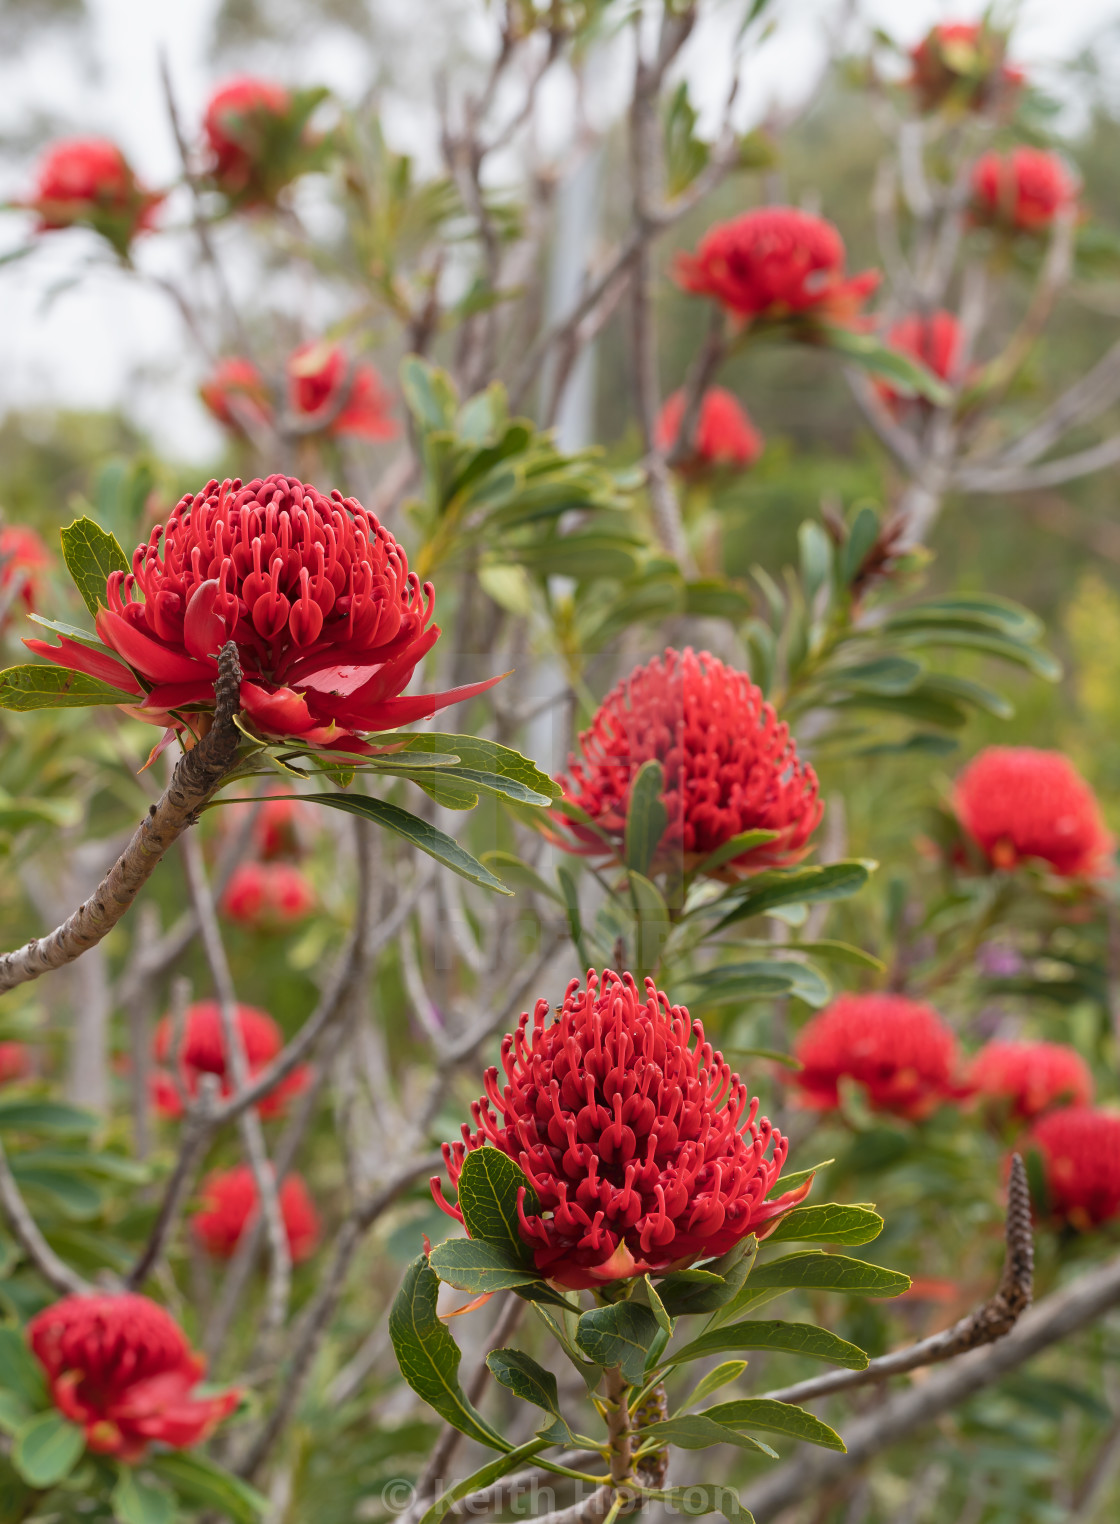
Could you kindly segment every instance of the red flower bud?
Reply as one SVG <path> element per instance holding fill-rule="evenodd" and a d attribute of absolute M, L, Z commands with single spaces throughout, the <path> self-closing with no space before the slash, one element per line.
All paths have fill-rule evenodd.
<path fill-rule="evenodd" d="M 808 851 L 808 839 L 824 814 L 814 770 L 799 759 L 788 729 L 749 678 L 706 653 L 669 651 L 633 672 L 608 695 L 580 739 L 582 759 L 570 758 L 568 776 L 559 778 L 565 797 L 590 815 L 598 831 L 622 848 L 633 780 L 645 762 L 655 758 L 663 767 L 667 824 L 654 858 L 655 868 L 682 864 L 688 871 L 738 833 L 754 829 L 775 830 L 777 839 L 748 851 L 717 869 L 718 876 L 731 880 L 765 867 L 794 863 Z M 557 816 L 558 839 L 571 852 L 607 856 L 610 848 L 593 831 Z"/>
<path fill-rule="evenodd" d="M 878 272 L 870 271 L 849 279 L 844 278 L 845 249 L 839 233 L 830 222 L 791 207 L 768 207 L 748 212 L 712 228 L 702 239 L 695 255 L 678 254 L 674 275 L 681 289 L 712 298 L 738 319 L 747 322 L 757 318 L 774 321 L 803 316 L 849 324 L 878 283 Z"/>
<path fill-rule="evenodd" d="M 0 1085 L 10 1083 L 25 1077 L 31 1073 L 30 1055 L 26 1045 L 17 1041 L 2 1041 L 0 1045 Z"/>
<path fill-rule="evenodd" d="M 1041 1157 L 1051 1216 L 1083 1231 L 1120 1216 L 1120 1115 L 1108 1111 L 1076 1106 L 1052 1112 L 1037 1122 L 1026 1140 L 1026 1147 L 1036 1149 Z"/>
<path fill-rule="evenodd" d="M 223 911 L 234 922 L 248 927 L 277 929 L 293 925 L 307 918 L 315 910 L 316 898 L 310 883 L 297 867 L 283 862 L 260 863 L 247 862 L 239 865 L 231 874 L 222 902 Z"/>
<path fill-rule="evenodd" d="M 1099 876 L 1112 873 L 1115 842 L 1105 826 L 1093 791 L 1063 754 L 1026 747 L 989 747 L 978 755 L 957 778 L 953 801 L 960 824 L 995 868 L 1009 869 L 1030 858 L 1044 861 L 1061 877 Z"/>
<path fill-rule="evenodd" d="M 842 994 L 828 1008 L 810 1020 L 800 1034 L 794 1050 L 803 1067 L 792 1078 L 807 1106 L 824 1110 L 840 1105 L 839 1081 L 846 1077 L 863 1086 L 870 1108 L 912 1119 L 924 1118 L 946 1100 L 962 1097 L 968 1090 L 956 1079 L 959 1063 L 956 1037 L 932 1007 L 899 995 L 884 993 Z"/>
<path fill-rule="evenodd" d="M 246 358 L 232 356 L 220 360 L 211 375 L 198 389 L 205 405 L 217 420 L 235 433 L 244 434 L 254 427 L 268 427 L 272 421 L 272 400 L 266 383 L 256 365 Z"/>
<path fill-rule="evenodd" d="M 152 228 L 155 210 L 164 197 L 142 186 L 120 148 L 109 140 L 91 138 L 66 140 L 52 144 L 39 164 L 35 193 L 21 204 L 39 214 L 39 231 L 61 230 L 76 225 L 89 226 L 104 236 L 124 256 L 133 237 Z"/>
<path fill-rule="evenodd" d="M 217 1258 L 229 1258 L 234 1254 L 243 1233 L 255 1220 L 258 1209 L 258 1191 L 252 1171 L 246 1164 L 226 1171 L 212 1173 L 203 1184 L 200 1193 L 204 1204 L 191 1219 L 193 1232 L 206 1251 Z M 298 1264 L 309 1258 L 317 1248 L 320 1232 L 319 1217 L 303 1177 L 293 1172 L 285 1177 L 277 1194 L 292 1262 Z"/>
<path fill-rule="evenodd" d="M 523 1169 L 540 1201 L 539 1213 L 519 1198 L 519 1226 L 541 1275 L 567 1288 L 582 1289 L 643 1274 L 682 1268 L 698 1259 L 720 1255 L 788 1210 L 809 1186 L 767 1202 L 786 1160 L 788 1143 L 748 1098 L 747 1088 L 705 1039 L 702 1026 L 646 979 L 644 1002 L 630 974 L 588 972 L 586 989 L 573 979 L 557 1016 L 545 999 L 502 1042 L 503 1087 L 496 1067 L 486 1071 L 484 1096 L 471 1109 L 477 1132 L 462 1127 L 463 1142 L 442 1148 L 448 1175 L 456 1185 L 467 1152 L 487 1144 L 501 1149 Z M 437 1176 L 432 1193 L 446 1212 L 462 1221 L 460 1208 L 447 1205 Z"/>
<path fill-rule="evenodd" d="M 762 453 L 764 440 L 733 393 L 719 387 L 712 387 L 705 392 L 701 403 L 694 440 L 694 460 L 683 462 L 683 469 L 695 471 L 704 466 L 724 466 L 742 469 L 754 464 Z M 676 444 L 684 417 L 685 393 L 677 390 L 665 401 L 657 422 L 655 443 L 662 452 L 669 453 Z"/>
<path fill-rule="evenodd" d="M 1024 72 L 1004 62 L 1008 37 L 983 23 L 943 23 L 933 27 L 911 52 L 912 71 L 908 82 L 923 112 L 930 112 L 947 103 L 953 103 L 965 110 L 985 110 L 1010 98 L 1025 82 Z"/>
<path fill-rule="evenodd" d="M 240 75 L 222 86 L 211 97 L 204 114 L 203 131 L 211 157 L 210 174 L 217 188 L 228 196 L 250 204 L 269 200 L 276 187 L 272 186 L 267 157 L 274 125 L 285 118 L 291 107 L 290 93 L 276 82 Z"/>
<path fill-rule="evenodd" d="M 1075 1048 L 1056 1043 L 992 1041 L 979 1051 L 968 1070 L 968 1083 L 972 1091 L 990 1102 L 1000 1104 L 1017 1120 L 1028 1122 L 1059 1105 L 1089 1105 L 1093 1095 L 1093 1080 L 1087 1065 Z"/>
<path fill-rule="evenodd" d="M 1077 185 L 1060 158 L 1052 152 L 1021 146 L 1004 155 L 991 151 L 980 156 L 974 167 L 972 179 L 972 214 L 975 222 L 1012 230 L 1034 232 L 1048 228 L 1062 210 L 1077 199 Z"/>
<path fill-rule="evenodd" d="M 887 340 L 889 347 L 920 362 L 935 376 L 944 381 L 958 381 L 962 337 L 958 320 L 950 311 L 940 309 L 927 315 L 911 314 L 894 323 L 888 331 Z M 921 405 L 921 399 L 906 398 L 885 381 L 880 379 L 875 381 L 876 389 L 896 414 L 907 404 L 916 401 Z"/>
<path fill-rule="evenodd" d="M 398 425 L 390 415 L 392 400 L 376 370 L 369 364 L 351 364 L 343 347 L 322 341 L 301 345 L 288 360 L 292 410 L 304 423 L 321 414 L 324 418 L 324 431 L 331 436 L 352 435 L 373 440 L 387 440 L 398 436 Z"/>
<path fill-rule="evenodd" d="M 216 1001 L 200 1001 L 187 1009 L 179 1053 L 180 1082 L 190 1098 L 197 1096 L 201 1076 L 208 1073 L 219 1078 L 221 1095 L 228 1096 L 232 1090 L 220 1009 Z M 284 1044 L 282 1032 L 270 1015 L 254 1007 L 238 1004 L 235 1019 L 244 1046 L 250 1078 L 254 1077 L 280 1053 Z M 281 1116 L 292 1096 L 305 1089 L 311 1078 L 310 1068 L 300 1065 L 268 1092 L 258 1105 L 263 1117 Z M 170 1073 L 158 1070 L 153 1081 L 153 1101 L 162 1114 L 173 1118 L 182 1114 L 182 1104 Z M 166 1015 L 157 1025 L 154 1048 L 157 1063 L 166 1064 L 173 1058 L 172 1049 L 174 1030 L 172 1018 Z"/>
<path fill-rule="evenodd" d="M 192 1351 L 182 1330 L 167 1311 L 144 1296 L 131 1293 L 71 1295 L 40 1312 L 28 1325 L 27 1336 L 32 1351 L 46 1373 L 52 1402 L 67 1419 L 83 1428 L 89 1449 L 127 1463 L 140 1461 L 153 1441 L 180 1450 L 200 1443 L 237 1407 L 241 1396 L 236 1390 L 208 1396 L 191 1396 L 204 1373 L 205 1359 Z"/>

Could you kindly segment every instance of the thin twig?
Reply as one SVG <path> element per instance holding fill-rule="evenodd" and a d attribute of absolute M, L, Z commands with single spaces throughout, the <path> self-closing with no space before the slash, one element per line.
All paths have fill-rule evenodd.
<path fill-rule="evenodd" d="M 3 1148 L 0 1143 L 0 1206 L 13 1233 L 33 1266 L 52 1289 L 61 1294 L 80 1294 L 88 1292 L 93 1288 L 61 1260 L 47 1242 L 24 1201 Z"/>

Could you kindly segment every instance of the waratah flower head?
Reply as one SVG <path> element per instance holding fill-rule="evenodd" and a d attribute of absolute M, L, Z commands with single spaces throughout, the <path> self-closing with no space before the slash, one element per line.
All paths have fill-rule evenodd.
<path fill-rule="evenodd" d="M 313 887 L 299 868 L 287 862 L 261 862 L 247 861 L 234 868 L 222 898 L 222 909 L 228 918 L 238 924 L 255 929 L 277 930 L 290 927 L 306 919 L 316 908 L 316 897 Z"/>
<path fill-rule="evenodd" d="M 1089 1105 L 1093 1095 L 1093 1080 L 1087 1065 L 1079 1053 L 1068 1045 L 1046 1042 L 991 1041 L 977 1053 L 968 1071 L 968 1085 L 970 1090 L 1017 1120 L 1028 1122 L 1059 1105 Z"/>
<path fill-rule="evenodd" d="M 279 167 L 272 162 L 284 122 L 293 106 L 290 92 L 273 81 L 240 75 L 217 89 L 208 101 L 202 126 L 210 158 L 209 172 L 217 188 L 231 198 L 249 204 L 270 200 L 285 181 L 275 184 Z"/>
<path fill-rule="evenodd" d="M 306 425 L 321 417 L 323 432 L 332 436 L 351 435 L 372 440 L 388 440 L 396 437 L 400 429 L 391 415 L 392 399 L 376 369 L 368 363 L 352 363 L 341 345 L 313 341 L 299 347 L 288 359 L 290 402 L 294 416 Z"/>
<path fill-rule="evenodd" d="M 793 1078 L 806 1105 L 819 1109 L 833 1109 L 840 1104 L 839 1082 L 846 1077 L 863 1087 L 870 1108 L 912 1119 L 924 1118 L 945 1101 L 961 1096 L 966 1090 L 958 1079 L 959 1057 L 955 1036 L 932 1007 L 900 995 L 886 993 L 844 994 L 806 1024 L 796 1043 L 795 1053 L 802 1066 Z"/>
<path fill-rule="evenodd" d="M 965 111 L 982 111 L 1007 102 L 1023 84 L 1025 77 L 1021 70 L 1006 63 L 1007 36 L 984 23 L 951 23 L 936 24 L 911 51 L 912 70 L 908 83 L 915 95 L 920 111 L 930 112 L 946 105 Z"/>
<path fill-rule="evenodd" d="M 211 1173 L 200 1189 L 202 1205 L 191 1219 L 192 1229 L 198 1241 L 208 1253 L 218 1258 L 229 1258 L 234 1254 L 244 1232 L 255 1221 L 260 1198 L 252 1171 L 246 1164 L 229 1170 Z M 317 1247 L 320 1231 L 319 1216 L 303 1177 L 294 1173 L 286 1176 L 278 1190 L 278 1200 L 292 1262 L 298 1264 L 309 1258 Z"/>
<path fill-rule="evenodd" d="M 1035 1124 L 1025 1145 L 1038 1151 L 1042 1164 L 1050 1215 L 1082 1232 L 1120 1216 L 1120 1114 L 1083 1105 L 1050 1112 Z"/>
<path fill-rule="evenodd" d="M 694 473 L 706 467 L 719 466 L 743 469 L 755 463 L 763 451 L 763 439 L 734 394 L 720 387 L 712 387 L 705 392 L 701 404 L 694 437 L 693 459 L 682 462 L 678 469 Z M 682 390 L 670 395 L 662 407 L 657 423 L 655 443 L 666 454 L 676 445 L 684 417 L 686 396 Z"/>
<path fill-rule="evenodd" d="M 1017 231 L 1036 232 L 1049 228 L 1060 212 L 1077 199 L 1078 186 L 1057 154 L 1021 145 L 1004 155 L 991 150 L 980 156 L 974 167 L 972 179 L 972 216 L 976 222 Z"/>
<path fill-rule="evenodd" d="M 981 752 L 957 778 L 953 802 L 960 825 L 994 867 L 1008 870 L 1025 861 L 1041 860 L 1062 878 L 1111 874 L 1114 839 L 1107 830 L 1092 790 L 1064 754 L 1025 747 L 990 747 Z"/>
<path fill-rule="evenodd" d="M 0 1085 L 10 1083 L 26 1077 L 31 1071 L 30 1054 L 25 1044 L 17 1041 L 2 1041 L 0 1045 Z"/>
<path fill-rule="evenodd" d="M 50 147 L 39 164 L 34 194 L 21 204 L 38 214 L 40 232 L 65 229 L 77 225 L 88 226 L 106 238 L 123 257 L 134 237 L 152 228 L 155 210 L 164 197 L 143 187 L 117 144 L 100 138 L 61 140 Z"/>
<path fill-rule="evenodd" d="M 37 532 L 28 526 L 16 524 L 7 524 L 0 528 L 0 602 L 4 611 L 0 616 L 0 627 L 6 625 L 10 617 L 12 601 L 19 599 L 28 613 L 35 611 L 44 573 L 51 561 L 50 554 Z"/>
<path fill-rule="evenodd" d="M 888 346 L 918 361 L 942 381 L 958 381 L 962 341 L 960 324 L 952 312 L 941 309 L 925 315 L 911 314 L 894 323 L 887 332 Z M 904 397 L 885 381 L 879 379 L 875 384 L 879 393 L 895 413 L 913 399 Z"/>
<path fill-rule="evenodd" d="M 633 782 L 644 763 L 654 758 L 662 765 L 667 823 L 653 860 L 654 869 L 681 866 L 688 872 L 737 834 L 757 828 L 775 832 L 775 839 L 742 853 L 715 871 L 729 881 L 761 868 L 793 863 L 803 856 L 824 812 L 814 769 L 800 760 L 788 729 L 749 678 L 705 652 L 671 650 L 634 671 L 609 694 L 580 738 L 581 758 L 570 757 L 568 774 L 559 779 L 566 799 L 587 813 L 598 831 L 558 817 L 562 845 L 584 855 L 607 855 L 611 850 L 602 837 L 622 848 Z"/>
<path fill-rule="evenodd" d="M 272 399 L 265 379 L 253 361 L 243 357 L 231 356 L 220 360 L 209 377 L 200 386 L 199 393 L 208 410 L 221 424 L 235 433 L 243 435 L 271 425 L 273 417 Z"/>
<path fill-rule="evenodd" d="M 747 212 L 708 231 L 694 255 L 678 255 L 674 275 L 682 289 L 714 299 L 740 321 L 817 318 L 839 323 L 850 322 L 879 282 L 875 271 L 844 279 L 845 249 L 839 233 L 830 222 L 792 207 L 769 207 Z"/>
<path fill-rule="evenodd" d="M 219 1004 L 208 999 L 188 1007 L 180 1039 L 178 1057 L 180 1083 L 190 1098 L 197 1096 L 201 1077 L 206 1073 L 217 1077 L 223 1097 L 232 1093 L 232 1080 Z M 250 1079 L 255 1078 L 282 1050 L 284 1043 L 280 1028 L 267 1012 L 239 1003 L 234 1017 L 245 1051 Z M 301 1064 L 264 1095 L 258 1107 L 265 1117 L 281 1115 L 291 1097 L 303 1090 L 310 1081 L 310 1068 Z M 173 1118 L 182 1114 L 182 1103 L 170 1072 L 157 1071 L 153 1088 L 157 1109 Z M 162 1065 L 174 1061 L 175 1027 L 170 1014 L 161 1019 L 156 1029 L 154 1049 L 157 1062 Z"/>
<path fill-rule="evenodd" d="M 89 1450 L 128 1462 L 139 1461 L 153 1442 L 182 1449 L 201 1443 L 241 1400 L 237 1391 L 192 1396 L 205 1371 L 205 1359 L 192 1351 L 182 1330 L 166 1310 L 143 1296 L 131 1293 L 71 1295 L 40 1312 L 28 1325 L 27 1335 L 31 1350 L 46 1373 L 52 1401 L 65 1418 L 83 1428 Z"/>
<path fill-rule="evenodd" d="M 213 707 L 218 651 L 231 638 L 237 646 L 243 677 L 240 706 L 265 737 L 297 738 L 309 746 L 368 751 L 358 734 L 402 725 L 491 687 L 497 678 L 439 694 L 401 696 L 419 662 L 440 636 L 433 623 L 434 589 L 409 572 L 406 555 L 391 533 L 355 499 L 336 491 L 329 498 L 292 477 L 273 475 L 263 480 L 211 482 L 199 493 L 185 496 L 133 555 L 131 573 L 111 572 L 96 627 L 107 651 L 96 651 L 64 637 L 58 647 L 37 640 L 25 642 L 31 650 L 61 665 L 104 679 L 140 701 L 130 712 L 157 725 L 195 725 Z"/>
<path fill-rule="evenodd" d="M 449 1177 L 456 1186 L 468 1151 L 487 1145 L 499 1148 L 521 1167 L 539 1198 L 540 1211 L 526 1211 L 524 1192 L 519 1195 L 519 1229 L 542 1276 L 570 1289 L 588 1288 L 650 1272 L 662 1273 L 724 1252 L 786 1211 L 809 1187 L 766 1201 L 785 1163 L 789 1144 L 759 1111 L 740 1079 L 705 1039 L 702 1026 L 646 979 L 644 1001 L 631 975 L 590 971 L 584 989 L 578 979 L 570 982 L 558 1015 L 543 998 L 502 1041 L 503 1086 L 497 1067 L 486 1071 L 484 1096 L 471 1109 L 477 1132 L 463 1125 L 463 1141 L 442 1149 Z M 431 1184 L 438 1204 L 462 1221 L 461 1211 L 445 1202 L 438 1176 Z"/>

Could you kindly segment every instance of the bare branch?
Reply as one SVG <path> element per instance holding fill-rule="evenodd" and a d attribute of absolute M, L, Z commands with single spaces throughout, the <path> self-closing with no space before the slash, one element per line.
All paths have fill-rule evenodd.
<path fill-rule="evenodd" d="M 1120 435 L 1114 435 L 1102 443 L 1059 459 L 1025 469 L 1008 466 L 961 466 L 953 473 L 952 484 L 962 490 L 981 493 L 1029 492 L 1049 488 L 1115 465 L 1120 459 Z"/>

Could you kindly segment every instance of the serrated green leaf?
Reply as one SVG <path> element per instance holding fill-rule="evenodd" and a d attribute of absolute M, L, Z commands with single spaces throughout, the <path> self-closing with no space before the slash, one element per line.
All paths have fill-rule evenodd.
<path fill-rule="evenodd" d="M 315 803 L 368 819 L 393 832 L 469 881 L 504 895 L 513 893 L 505 885 L 452 838 L 432 825 L 398 806 L 370 796 L 327 793 L 300 796 L 305 803 Z"/>
<path fill-rule="evenodd" d="M 27 712 L 42 709 L 136 704 L 137 696 L 112 687 L 96 678 L 53 665 L 23 664 L 0 671 L 0 708 L 18 712 Z"/>
<path fill-rule="evenodd" d="M 778 1226 L 767 1238 L 768 1244 L 786 1240 L 812 1241 L 819 1240 L 837 1244 L 861 1245 L 876 1239 L 884 1225 L 883 1218 L 868 1205 L 843 1205 L 832 1202 L 795 1208 L 782 1218 Z"/>
<path fill-rule="evenodd" d="M 410 1264 L 389 1313 L 389 1333 L 401 1372 L 409 1386 L 447 1422 L 467 1436 L 491 1448 L 507 1452 L 513 1447 L 478 1413 L 461 1388 L 458 1378 L 461 1353 L 452 1335 L 437 1315 L 439 1279 L 423 1254 Z"/>
<path fill-rule="evenodd" d="M 799 1407 L 771 1399 L 755 1398 L 732 1400 L 706 1410 L 705 1415 L 718 1423 L 731 1428 L 761 1429 L 765 1432 L 775 1432 L 829 1449 L 844 1452 L 846 1448 L 840 1435 L 814 1415 Z"/>
<path fill-rule="evenodd" d="M 557 1442 L 569 1444 L 573 1442 L 573 1436 L 560 1410 L 556 1377 L 530 1356 L 519 1349 L 494 1349 L 486 1356 L 486 1364 L 497 1381 L 521 1399 L 535 1405 L 550 1414 L 563 1431 Z"/>
<path fill-rule="evenodd" d="M 514 1260 L 524 1264 L 532 1264 L 532 1251 L 520 1234 L 517 1202 L 520 1190 L 525 1190 L 524 1209 L 527 1216 L 540 1212 L 540 1200 L 521 1168 L 500 1149 L 485 1146 L 468 1152 L 464 1160 L 458 1184 L 458 1201 L 468 1231 L 473 1238 L 498 1246 Z"/>
<path fill-rule="evenodd" d="M 114 1517 L 122 1524 L 171 1524 L 177 1513 L 175 1500 L 163 1487 L 155 1485 L 143 1477 L 132 1466 L 122 1466 L 111 1496 Z"/>
<path fill-rule="evenodd" d="M 61 529 L 60 534 L 63 557 L 68 570 L 88 610 L 96 617 L 100 607 L 106 606 L 108 577 L 114 571 L 128 572 L 129 564 L 122 548 L 114 537 L 89 518 L 82 518 Z"/>
<path fill-rule="evenodd" d="M 150 1455 L 145 1461 L 145 1469 L 166 1481 L 176 1494 L 206 1508 L 216 1508 L 238 1524 L 253 1524 L 268 1512 L 268 1500 L 246 1482 L 195 1452 L 177 1451 L 168 1454 Z"/>
<path fill-rule="evenodd" d="M 815 1325 L 772 1320 L 754 1321 L 747 1320 L 708 1330 L 689 1343 L 670 1353 L 665 1363 L 675 1365 L 695 1359 L 742 1350 L 772 1350 L 819 1359 L 854 1370 L 866 1369 L 868 1356 L 856 1346 Z"/>
<path fill-rule="evenodd" d="M 531 1284 L 540 1278 L 523 1261 L 497 1245 L 474 1239 L 451 1239 L 433 1248 L 429 1256 L 429 1262 L 441 1280 L 459 1289 L 475 1293 L 493 1292 Z"/>
<path fill-rule="evenodd" d="M 730 1444 L 764 1454 L 776 1460 L 777 1454 L 770 1446 L 722 1425 L 706 1415 L 682 1415 L 675 1418 L 659 1422 L 642 1429 L 640 1437 L 643 1445 L 648 1439 L 690 1450 L 705 1449 L 720 1443 Z"/>
<path fill-rule="evenodd" d="M 664 776 L 660 763 L 654 758 L 643 763 L 631 786 L 625 833 L 625 861 L 627 868 L 646 876 L 666 828 L 668 816 L 661 798 L 664 786 Z"/>
<path fill-rule="evenodd" d="M 34 1488 L 45 1489 L 55 1486 L 72 1471 L 85 1451 L 86 1443 L 83 1429 L 65 1419 L 59 1412 L 53 1410 L 33 1416 L 15 1434 L 11 1455 L 12 1463 L 22 1478 Z"/>
<path fill-rule="evenodd" d="M 576 1344 L 587 1356 L 603 1369 L 620 1368 L 624 1379 L 632 1386 L 640 1385 L 644 1377 L 646 1358 L 655 1337 L 659 1332 L 657 1320 L 651 1309 L 635 1302 L 621 1302 L 595 1308 L 580 1317 L 575 1337 Z"/>

